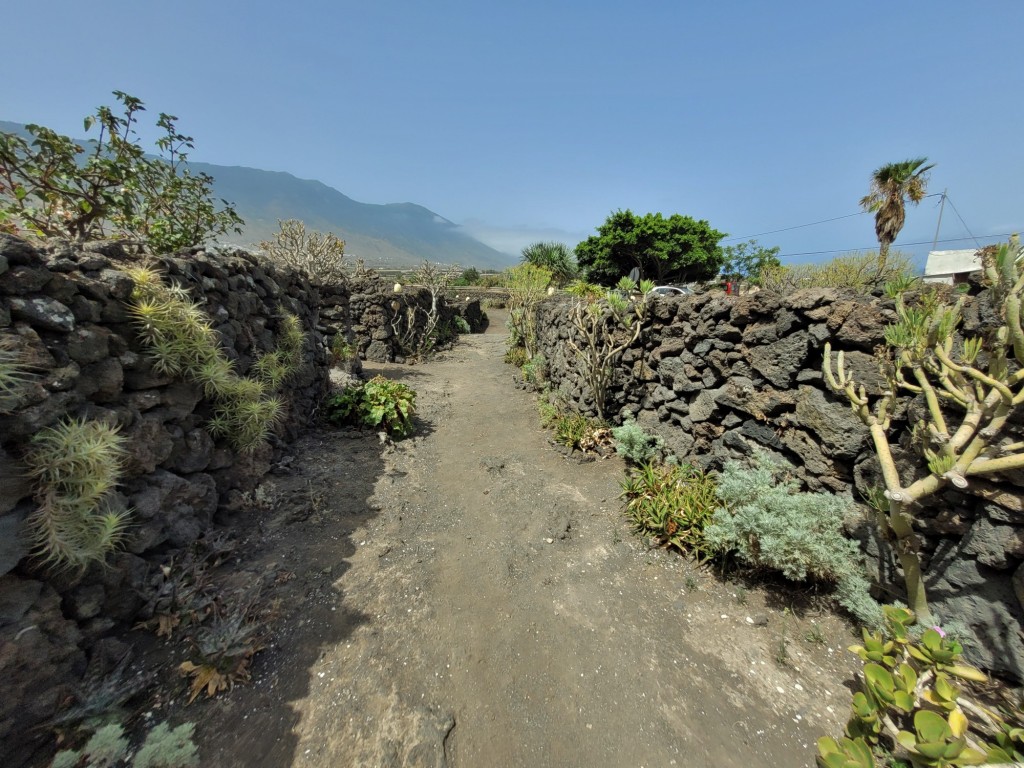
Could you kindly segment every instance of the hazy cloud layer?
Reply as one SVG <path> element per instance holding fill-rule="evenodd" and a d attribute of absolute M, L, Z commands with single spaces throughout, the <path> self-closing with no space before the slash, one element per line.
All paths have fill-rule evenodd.
<path fill-rule="evenodd" d="M 572 232 L 556 228 L 503 227 L 476 220 L 471 220 L 462 224 L 459 228 L 461 232 L 476 239 L 497 250 L 512 256 L 518 257 L 526 246 L 539 241 L 550 241 L 561 242 L 573 248 L 592 233 Z"/>

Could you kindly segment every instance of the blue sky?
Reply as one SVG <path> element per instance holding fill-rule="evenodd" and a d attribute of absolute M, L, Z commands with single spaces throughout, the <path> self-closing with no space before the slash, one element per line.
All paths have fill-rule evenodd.
<path fill-rule="evenodd" d="M 35 0 L 4 9 L 6 80 L 0 92 L 0 119 L 40 123 L 80 137 L 82 118 L 120 89 L 143 99 L 151 111 L 178 114 L 180 127 L 196 138 L 195 160 L 284 171 L 323 181 L 359 201 L 421 203 L 500 249 L 513 252 L 535 239 L 559 239 L 574 245 L 616 209 L 687 214 L 738 237 L 856 213 L 873 169 L 885 163 L 925 155 L 935 164 L 929 191 L 948 191 L 966 227 L 947 205 L 939 240 L 1007 233 L 1024 227 L 1024 56 L 1020 44 L 1024 15 L 1022 0 L 862 2 L 622 2 L 546 0 L 496 4 L 463 0 L 420 2 L 213 0 L 146 3 L 135 0 Z M 757 238 L 766 245 L 781 245 L 785 262 L 829 258 L 812 252 L 871 247 L 875 241 L 871 216 L 861 215 Z M 911 211 L 897 246 L 934 238 L 938 197 Z M 967 240 L 941 244 L 943 248 L 971 247 Z M 929 247 L 906 247 L 919 256 Z"/>

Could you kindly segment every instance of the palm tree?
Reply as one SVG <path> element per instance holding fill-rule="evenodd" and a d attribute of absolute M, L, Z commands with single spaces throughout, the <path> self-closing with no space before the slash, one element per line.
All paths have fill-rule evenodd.
<path fill-rule="evenodd" d="M 554 282 L 561 286 L 566 284 L 575 278 L 578 270 L 572 249 L 560 242 L 535 242 L 522 250 L 522 262 L 549 269 L 552 273 Z"/>
<path fill-rule="evenodd" d="M 865 210 L 875 213 L 875 232 L 880 245 L 879 262 L 884 265 L 890 247 L 903 227 L 905 220 L 905 205 L 908 200 L 916 205 L 925 197 L 928 179 L 926 174 L 935 164 L 925 165 L 927 158 L 923 157 L 885 165 L 876 170 L 872 175 L 870 193 L 861 199 L 860 204 Z"/>

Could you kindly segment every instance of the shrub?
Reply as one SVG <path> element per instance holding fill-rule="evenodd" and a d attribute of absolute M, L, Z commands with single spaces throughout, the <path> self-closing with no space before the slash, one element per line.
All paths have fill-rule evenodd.
<path fill-rule="evenodd" d="M 413 417 L 416 393 L 405 384 L 377 376 L 369 381 L 333 396 L 327 401 L 327 419 L 335 424 L 350 423 L 373 428 L 381 427 L 389 434 L 400 439 L 411 435 L 414 430 Z"/>
<path fill-rule="evenodd" d="M 194 768 L 199 765 L 197 748 L 193 742 L 194 724 L 187 723 L 171 730 L 165 721 L 148 733 L 142 746 L 130 762 L 131 768 Z M 56 755 L 50 768 L 78 768 L 85 759 L 85 768 L 112 768 L 128 759 L 129 741 L 125 736 L 123 725 L 113 723 L 102 727 L 93 734 L 81 751 L 63 750 Z"/>
<path fill-rule="evenodd" d="M 559 414 L 554 422 L 555 441 L 571 449 L 581 449 L 584 442 L 594 429 L 594 425 L 585 415 L 577 413 Z"/>
<path fill-rule="evenodd" d="M 623 352 L 639 338 L 648 315 L 650 291 L 656 286 L 651 281 L 643 280 L 638 284 L 630 278 L 621 278 L 615 290 L 603 290 L 587 283 L 577 282 L 569 290 L 577 297 L 570 309 L 569 316 L 575 332 L 566 341 L 580 361 L 585 380 L 593 396 L 598 418 L 604 420 L 607 393 L 615 375 L 615 367 Z M 641 295 L 635 301 L 625 298 L 638 291 Z"/>
<path fill-rule="evenodd" d="M 523 347 L 525 351 L 524 359 L 528 359 L 536 353 L 537 338 L 536 319 L 536 308 L 546 295 L 546 291 L 552 280 L 552 274 L 549 269 L 525 262 L 506 271 L 504 285 L 508 292 L 509 322 L 510 335 L 508 343 L 509 351 L 517 347 Z"/>
<path fill-rule="evenodd" d="M 0 133 L 0 229 L 83 240 L 119 233 L 145 240 L 159 253 L 196 245 L 227 232 L 240 233 L 243 222 L 229 203 L 218 209 L 212 198 L 212 177 L 204 173 L 194 174 L 188 169 L 186 151 L 193 147 L 192 138 L 178 132 L 174 116 L 161 113 L 155 125 L 164 133 L 156 142 L 160 157 L 149 157 L 134 137 L 139 112 L 144 111 L 143 101 L 118 91 L 113 92 L 124 113 L 118 116 L 108 107 L 102 107 L 84 121 L 87 132 L 96 124 L 99 132 L 87 149 L 50 129 L 36 125 L 25 126 L 32 137 L 30 142 L 15 134 Z"/>
<path fill-rule="evenodd" d="M 774 265 L 763 268 L 760 273 L 759 281 L 762 289 L 783 294 L 810 287 L 827 287 L 847 289 L 862 294 L 869 294 L 882 290 L 888 282 L 904 280 L 914 272 L 910 256 L 899 252 L 890 252 L 884 260 L 877 251 L 842 255 L 822 265 L 809 264 L 786 266 Z"/>
<path fill-rule="evenodd" d="M 626 499 L 625 511 L 637 532 L 656 537 L 662 545 L 673 547 L 700 559 L 705 551 L 705 529 L 716 507 L 715 482 L 700 469 L 687 465 L 668 465 L 646 464 L 632 472 L 621 482 L 622 498 Z"/>
<path fill-rule="evenodd" d="M 351 359 L 356 355 L 356 349 L 354 345 L 348 342 L 343 334 L 337 333 L 332 340 L 330 348 L 332 365 L 335 365 L 346 362 Z"/>
<path fill-rule="evenodd" d="M 276 263 L 296 270 L 306 275 L 311 282 L 321 285 L 327 285 L 345 283 L 346 275 L 343 262 L 345 242 L 332 233 L 307 232 L 303 221 L 293 219 L 278 221 L 279 229 L 272 240 L 260 242 L 259 247 L 268 258 Z"/>
<path fill-rule="evenodd" d="M 84 569 L 89 563 L 100 561 L 121 542 L 127 523 L 127 512 L 113 509 L 111 497 L 122 470 L 124 440 L 117 428 L 95 421 L 67 420 L 54 427 L 44 429 L 34 436 L 25 460 L 35 484 L 35 497 L 39 506 L 27 519 L 36 554 L 52 566 Z"/>
<path fill-rule="evenodd" d="M 727 463 L 721 476 L 717 493 L 720 504 L 704 533 L 710 551 L 718 554 L 735 553 L 740 560 L 753 567 L 780 571 L 786 578 L 796 581 L 812 580 L 839 583 L 838 596 L 841 604 L 866 623 L 876 625 L 880 620 L 879 606 L 867 595 L 868 581 L 863 577 L 860 553 L 856 543 L 842 535 L 843 520 L 850 503 L 834 494 L 799 492 L 797 483 L 787 476 L 784 469 L 761 451 L 754 456 L 754 468 L 747 468 L 737 462 Z"/>
<path fill-rule="evenodd" d="M 521 346 L 513 346 L 507 347 L 504 357 L 504 363 L 511 365 L 521 369 L 529 360 L 526 349 Z"/>
<path fill-rule="evenodd" d="M 539 387 L 547 380 L 547 359 L 541 354 L 537 354 L 532 358 L 521 366 L 523 378 L 529 384 Z"/>
<path fill-rule="evenodd" d="M 632 464 L 636 466 L 641 466 L 649 463 L 660 457 L 665 443 L 660 437 L 649 435 L 634 420 L 627 420 L 621 427 L 612 427 L 611 432 L 615 440 L 616 452 Z"/>
<path fill-rule="evenodd" d="M 468 334 L 472 332 L 469 322 L 465 318 L 460 315 L 456 315 L 453 320 L 455 328 L 459 334 Z"/>
<path fill-rule="evenodd" d="M 546 428 L 553 427 L 559 418 L 559 408 L 554 404 L 545 396 L 538 401 L 538 412 L 542 427 Z"/>
<path fill-rule="evenodd" d="M 136 755 L 132 763 L 133 768 L 193 768 L 200 764 L 196 745 L 192 741 L 194 730 L 194 723 L 186 723 L 172 729 L 164 722 L 158 725 L 148 734 L 142 747 Z"/>

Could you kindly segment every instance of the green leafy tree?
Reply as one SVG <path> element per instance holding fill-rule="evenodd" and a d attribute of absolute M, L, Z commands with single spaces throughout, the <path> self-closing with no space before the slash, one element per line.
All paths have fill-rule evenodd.
<path fill-rule="evenodd" d="M 659 213 L 638 216 L 627 210 L 613 212 L 598 229 L 598 233 L 577 245 L 576 250 L 577 261 L 589 281 L 611 286 L 636 267 L 641 277 L 661 283 L 712 279 L 718 273 L 725 257 L 718 241 L 727 235 L 711 228 L 708 222 L 677 214 L 665 218 Z"/>
<path fill-rule="evenodd" d="M 754 239 L 746 242 L 723 247 L 725 262 L 722 267 L 721 272 L 723 279 L 733 282 L 738 292 L 744 285 L 758 285 L 762 271 L 766 269 L 777 269 L 782 266 L 778 258 L 779 247 L 767 248 L 758 244 Z"/>
<path fill-rule="evenodd" d="M 240 232 L 242 221 L 232 206 L 221 200 L 219 207 L 212 197 L 212 177 L 188 170 L 186 150 L 193 148 L 192 138 L 177 131 L 175 116 L 160 113 L 156 126 L 164 132 L 156 142 L 160 158 L 148 157 L 138 141 L 135 128 L 145 105 L 138 99 L 116 90 L 114 96 L 122 106 L 122 115 L 103 105 L 83 122 L 86 133 L 97 126 L 99 135 L 85 147 L 41 125 L 26 125 L 31 141 L 16 134 L 0 133 L 0 230 L 85 240 L 117 234 L 143 239 L 157 252 L 168 252 L 197 244 L 228 232 Z"/>
<path fill-rule="evenodd" d="M 470 286 L 475 285 L 480 281 L 481 277 L 480 272 L 474 267 L 470 267 L 462 271 L 462 275 L 452 282 L 452 286 Z"/>
<path fill-rule="evenodd" d="M 564 244 L 559 242 L 535 242 L 522 250 L 522 261 L 531 265 L 548 269 L 552 274 L 552 281 L 559 286 L 563 286 L 575 279 L 578 269 L 572 250 Z"/>
<path fill-rule="evenodd" d="M 880 245 L 880 257 L 884 261 L 892 244 L 904 226 L 907 201 L 917 205 L 926 196 L 928 172 L 935 164 L 925 165 L 927 158 L 923 157 L 885 165 L 873 172 L 869 193 L 861 199 L 860 204 L 866 211 L 875 212 L 875 232 Z"/>

